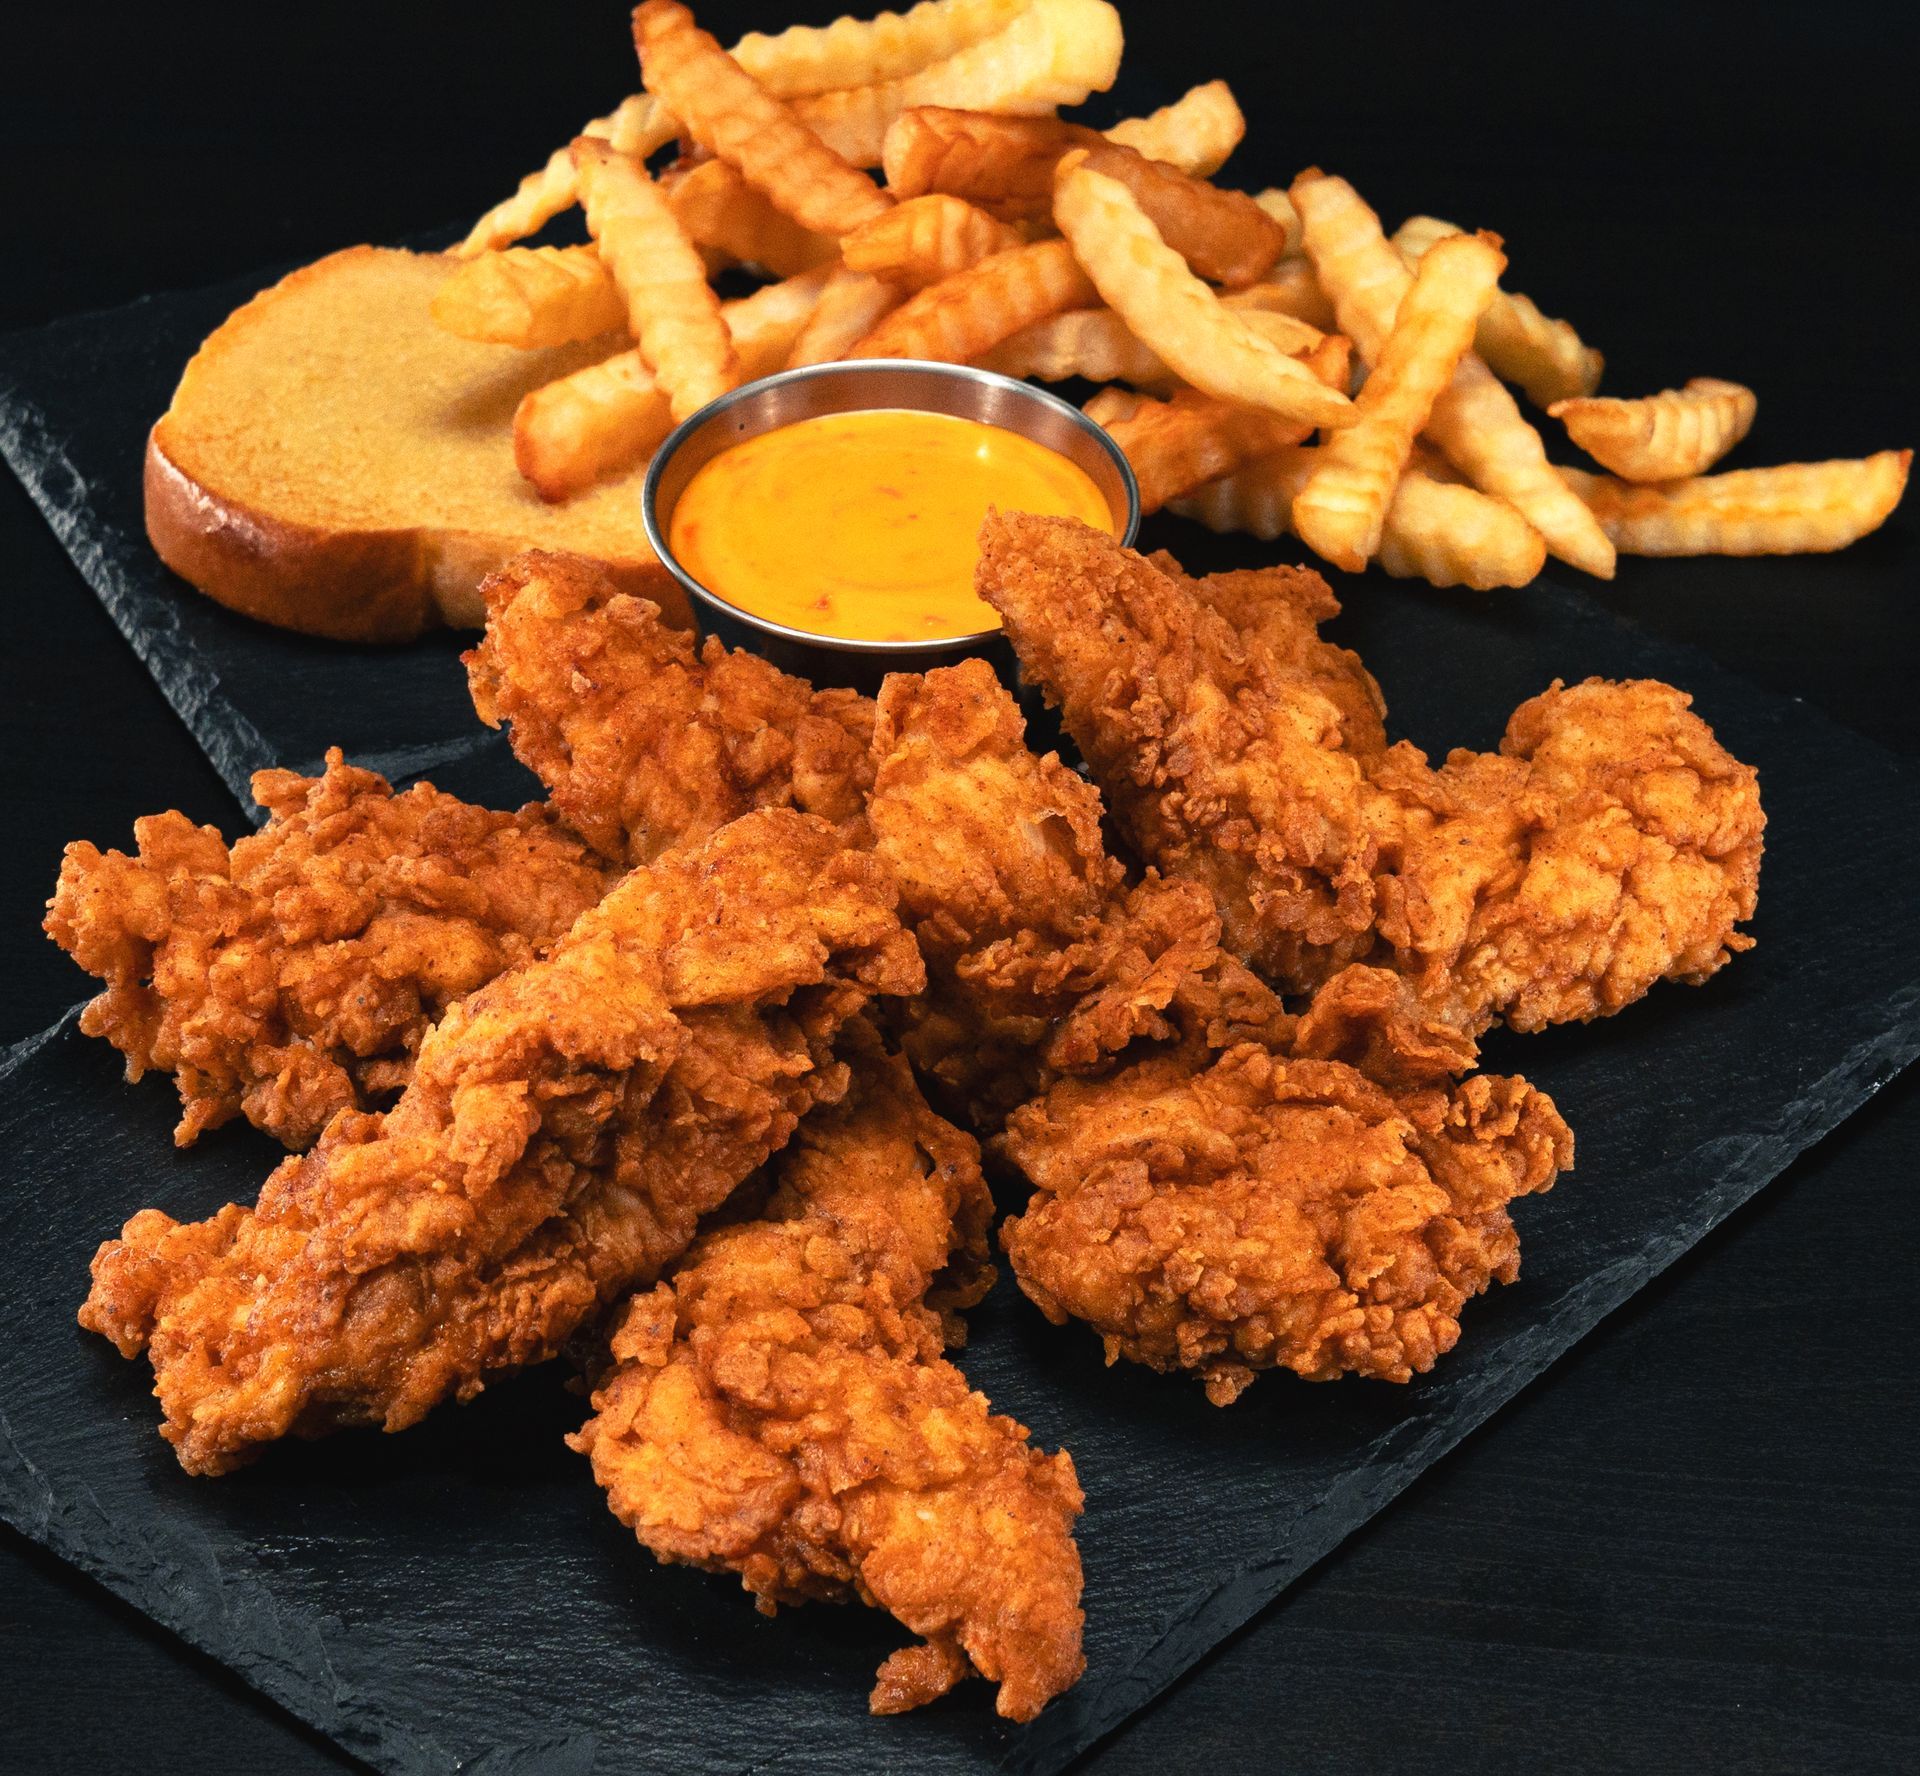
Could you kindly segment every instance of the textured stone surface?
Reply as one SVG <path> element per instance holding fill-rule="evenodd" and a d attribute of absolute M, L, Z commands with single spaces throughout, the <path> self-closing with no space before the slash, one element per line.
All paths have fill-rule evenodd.
<path fill-rule="evenodd" d="M 1920 794 L 1888 755 L 1804 710 L 1619 625 L 1586 597 L 1549 587 L 1483 600 L 1365 582 L 1340 624 L 1386 685 L 1396 729 L 1432 748 L 1492 742 L 1510 706 L 1554 676 L 1657 674 L 1689 687 L 1730 748 L 1760 765 L 1771 823 L 1756 950 L 1703 990 L 1667 989 L 1610 1023 L 1489 1044 L 1489 1066 L 1522 1069 L 1554 1092 L 1580 1137 L 1579 1168 L 1548 1197 L 1522 1203 L 1523 1280 L 1470 1307 L 1462 1347 L 1412 1388 L 1321 1387 L 1269 1376 L 1226 1413 L 1180 1382 L 1102 1366 L 1090 1334 L 1047 1327 L 1004 1282 L 978 1314 L 963 1366 L 998 1405 L 1074 1451 L 1085 1483 L 1090 1672 L 1079 1688 L 1022 1732 L 993 1722 L 977 1684 L 916 1717 L 875 1723 L 862 1712 L 867 1678 L 898 1632 L 872 1612 L 815 1608 L 760 1621 L 730 1581 L 657 1567 L 612 1520 L 560 1436 L 581 1414 L 557 1373 L 530 1374 L 397 1439 L 358 1437 L 278 1450 L 252 1471 L 216 1483 L 186 1480 L 154 1432 L 147 1373 L 73 1325 L 92 1247 L 139 1205 L 197 1214 L 252 1193 L 273 1155 L 249 1133 L 225 1130 L 188 1156 L 172 1152 L 170 1087 L 121 1085 L 114 1056 L 62 1026 L 15 1051 L 0 1081 L 1 1194 L 12 1231 L 0 1264 L 0 1512 L 380 1768 L 409 1771 L 1054 1770 L 1140 1705 L 1353 1529 L 1920 1050 L 1920 937 L 1902 913 L 1920 862 Z M 452 638 L 380 655 L 287 637 L 219 612 L 160 570 L 138 534 L 139 443 L 191 344 L 243 291 L 155 301 L 0 344 L 0 441 L 83 570 L 235 789 L 258 763 L 308 763 L 334 738 L 368 761 L 486 796 L 524 793 L 494 744 L 474 745 Z M 1154 537 L 1202 567 L 1255 557 L 1172 525 Z"/>

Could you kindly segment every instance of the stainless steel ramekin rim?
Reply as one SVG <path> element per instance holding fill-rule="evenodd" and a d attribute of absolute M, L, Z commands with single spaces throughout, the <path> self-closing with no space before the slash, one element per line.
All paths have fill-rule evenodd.
<path fill-rule="evenodd" d="M 1138 482 L 1123 451 L 1102 426 L 1064 399 L 1031 383 L 973 366 L 918 359 L 854 359 L 833 361 L 777 372 L 741 385 L 714 400 L 674 428 L 655 453 L 642 487 L 642 518 L 645 535 L 658 560 L 696 603 L 710 604 L 750 628 L 787 641 L 839 652 L 884 656 L 958 652 L 1001 633 L 999 626 L 958 636 L 893 641 L 846 638 L 795 628 L 743 609 L 699 581 L 678 561 L 658 520 L 656 505 L 661 478 L 676 452 L 695 433 L 736 406 L 772 388 L 845 375 L 851 371 L 892 370 L 926 378 L 966 382 L 1013 391 L 1018 398 L 1051 410 L 1090 437 L 1114 466 L 1127 503 L 1124 524 L 1118 539 L 1124 547 L 1133 545 L 1141 517 Z"/>

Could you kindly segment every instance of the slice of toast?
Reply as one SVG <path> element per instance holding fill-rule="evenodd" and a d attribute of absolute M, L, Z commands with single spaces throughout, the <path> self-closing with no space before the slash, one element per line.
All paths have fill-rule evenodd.
<path fill-rule="evenodd" d="M 457 262 L 441 256 L 356 246 L 295 272 L 235 312 L 202 344 L 150 438 L 144 475 L 148 537 L 168 565 L 216 601 L 266 622 L 334 639 L 393 642 L 438 625 L 482 626 L 481 579 L 528 546 L 573 552 L 602 563 L 624 587 L 654 599 L 671 622 L 692 627 L 684 594 L 653 558 L 641 520 L 641 470 L 558 505 L 545 504 L 514 468 L 510 423 L 525 392 L 627 345 L 621 337 L 536 352 L 470 342 L 440 331 L 428 314 L 435 291 Z"/>

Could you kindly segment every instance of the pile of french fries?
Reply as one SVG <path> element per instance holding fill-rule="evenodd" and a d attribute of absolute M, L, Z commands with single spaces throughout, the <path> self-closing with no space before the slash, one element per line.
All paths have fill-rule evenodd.
<path fill-rule="evenodd" d="M 1086 405 L 1134 463 L 1146 511 L 1167 508 L 1220 530 L 1296 536 L 1332 565 L 1482 589 L 1526 584 L 1550 556 L 1610 579 L 1617 554 L 1790 553 L 1840 548 L 1882 524 L 1902 496 L 1912 453 L 1709 474 L 1755 419 L 1752 391 L 1706 377 L 1640 400 L 1596 397 L 1603 359 L 1573 328 L 1499 283 L 1507 265 L 1499 237 L 1416 216 L 1391 236 L 1349 183 L 1310 168 L 1287 189 L 1240 193 L 1213 180 L 1246 131 L 1227 83 L 1202 84 L 1162 111 L 1099 132 L 1056 115 L 1111 86 L 1121 65 L 1122 23 L 1108 0 L 925 0 L 905 13 L 746 37 L 725 51 L 678 0 L 644 0 L 632 17 L 644 89 L 584 130 L 473 228 L 433 306 L 436 323 L 463 337 L 536 349 L 627 330 L 632 346 L 527 395 L 513 425 L 518 468 L 551 501 L 643 464 L 674 424 L 738 383 L 790 366 L 861 357 L 937 358 L 1048 381 L 1084 378 L 1106 385 Z M 1608 474 L 1557 466 L 1508 385 L 1544 412 Z M 577 204 L 591 243 L 569 247 L 516 245 Z M 741 269 L 767 281 L 723 302 L 712 280 Z"/>

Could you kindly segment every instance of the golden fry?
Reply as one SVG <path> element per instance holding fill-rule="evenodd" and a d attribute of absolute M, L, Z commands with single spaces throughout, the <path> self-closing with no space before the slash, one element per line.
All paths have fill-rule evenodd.
<path fill-rule="evenodd" d="M 1165 401 L 1142 399 L 1123 412 L 1117 402 L 1096 399 L 1086 410 L 1103 424 L 1127 456 L 1138 481 L 1143 514 L 1155 511 L 1181 495 L 1248 462 L 1303 441 L 1312 427 L 1220 401 L 1193 389 L 1181 389 Z"/>
<path fill-rule="evenodd" d="M 1247 123 L 1227 81 L 1217 79 L 1191 89 L 1182 98 L 1144 118 L 1122 120 L 1106 132 L 1107 139 L 1199 178 L 1209 178 L 1216 173 L 1243 139 Z"/>
<path fill-rule="evenodd" d="M 432 318 L 441 329 L 465 339 L 535 350 L 587 340 L 627 326 L 626 304 L 594 247 L 501 248 L 470 259 L 438 286 L 431 305 Z"/>
<path fill-rule="evenodd" d="M 1287 230 L 1246 194 L 1218 188 L 1121 146 L 1099 140 L 1085 150 L 1085 166 L 1124 185 L 1165 242 L 1201 278 L 1236 289 L 1252 285 L 1278 261 L 1287 246 Z"/>
<path fill-rule="evenodd" d="M 1416 467 L 1403 473 L 1387 512 L 1377 564 L 1394 577 L 1423 579 L 1438 587 L 1466 586 L 1476 590 L 1526 585 L 1541 571 L 1547 554 L 1544 541 L 1511 506 L 1466 486 L 1444 481 Z M 1171 504 L 1170 510 L 1222 532 L 1244 532 L 1268 541 L 1290 532 L 1294 500 L 1313 474 L 1320 450 L 1303 446 L 1265 456 Z"/>
<path fill-rule="evenodd" d="M 1102 298 L 1125 318 L 1132 330 L 1187 382 L 1218 398 L 1264 409 L 1286 418 L 1331 428 L 1352 422 L 1353 405 L 1220 302 L 1164 241 L 1125 185 L 1086 166 L 1079 150 L 1063 158 L 1056 179 L 1055 218 Z"/>
<path fill-rule="evenodd" d="M 514 194 L 482 215 L 463 242 L 453 250 L 456 256 L 469 257 L 508 245 L 538 231 L 547 221 L 577 203 L 579 186 L 569 143 L 555 151 L 541 168 L 523 179 Z M 678 134 L 678 122 L 649 94 L 630 95 L 612 114 L 589 121 L 577 135 L 606 140 L 619 152 L 644 160 Z"/>
<path fill-rule="evenodd" d="M 1558 472 L 1590 508 L 1622 553 L 1647 556 L 1756 555 L 1825 552 L 1840 549 L 1879 528 L 1898 504 L 1906 487 L 1912 451 L 1891 449 L 1870 457 L 1742 470 L 1647 487 L 1566 467 Z"/>
<path fill-rule="evenodd" d="M 766 91 L 785 99 L 899 78 L 953 54 L 1004 28 L 1030 4 L 1030 0 L 924 0 L 904 14 L 884 13 L 869 21 L 843 17 L 823 28 L 797 27 L 772 35 L 751 33 L 734 45 L 733 57 Z M 569 148 L 561 147 L 509 197 L 482 217 L 455 253 L 466 257 L 525 238 L 577 201 L 578 189 Z M 650 92 L 630 96 L 610 115 L 590 121 L 577 134 L 605 138 L 619 151 L 644 160 L 681 132 L 679 121 Z"/>
<path fill-rule="evenodd" d="M 738 383 L 739 376 L 728 333 L 698 251 L 684 233 L 668 201 L 640 163 L 589 137 L 573 145 L 587 221 L 603 262 L 625 299 L 630 329 L 641 356 L 669 397 L 675 419 L 683 419 Z"/>
<path fill-rule="evenodd" d="M 1555 402 L 1547 411 L 1563 422 L 1571 439 L 1612 472 L 1633 483 L 1664 482 L 1702 475 L 1749 433 L 1758 406 L 1755 394 L 1740 384 L 1709 378 L 1694 378 L 1680 390 L 1671 389 L 1643 399 L 1574 398 Z"/>
<path fill-rule="evenodd" d="M 849 350 L 847 356 L 916 358 L 969 364 L 1015 333 L 1043 318 L 1096 301 L 1096 292 L 1066 241 L 1052 240 L 1023 245 L 995 255 L 914 295 Z"/>
<path fill-rule="evenodd" d="M 522 474 L 549 501 L 568 498 L 607 475 L 638 466 L 665 436 L 673 421 L 668 400 L 636 351 L 624 352 L 530 392 L 520 403 L 514 421 L 515 460 Z M 824 267 L 764 287 L 721 308 L 744 380 L 779 370 L 812 314 L 831 273 Z"/>
<path fill-rule="evenodd" d="M 834 270 L 809 321 L 798 336 L 788 359 L 789 368 L 842 359 L 851 348 L 902 302 L 900 287 L 881 279 L 843 267 Z"/>
<path fill-rule="evenodd" d="M 1471 341 L 1479 317 L 1506 262 L 1489 237 L 1457 236 L 1435 245 L 1423 261 L 1414 283 L 1401 302 L 1376 364 L 1356 399 L 1357 421 L 1326 444 L 1311 481 L 1294 502 L 1292 522 L 1297 535 L 1321 556 L 1347 572 L 1360 572 L 1380 547 L 1387 509 L 1417 436 Z"/>
<path fill-rule="evenodd" d="M 1301 227 L 1298 215 L 1288 194 L 1277 188 L 1268 188 L 1254 194 L 1252 201 L 1285 231 L 1288 242 L 1286 256 L 1296 258 L 1302 254 Z"/>
<path fill-rule="evenodd" d="M 740 39 L 729 53 L 765 90 L 780 98 L 794 98 L 882 83 L 908 76 L 1006 28 L 1028 5 L 1031 0 L 924 0 L 904 13 L 884 12 L 869 20 L 843 16 L 822 27 L 795 26 L 774 34 L 750 33 Z"/>
<path fill-rule="evenodd" d="M 766 92 L 696 22 L 680 0 L 644 0 L 633 15 L 633 30 L 646 84 L 681 119 L 696 142 L 733 166 L 782 213 L 814 233 L 837 237 L 884 211 L 891 201 L 872 180 L 839 157 L 798 120 L 785 103 Z"/>
<path fill-rule="evenodd" d="M 1570 493 L 1547 461 L 1543 441 L 1520 413 L 1511 396 L 1476 354 L 1463 356 L 1448 388 L 1435 400 L 1426 434 L 1483 492 L 1508 501 L 1543 536 L 1553 555 L 1603 579 L 1613 577 L 1615 551 L 1591 513 Z M 1301 219 L 1304 246 L 1321 285 L 1334 304 L 1340 327 L 1366 362 L 1375 362 L 1413 275 L 1382 233 L 1378 218 L 1347 182 L 1311 169 L 1294 181 L 1290 194 Z"/>
<path fill-rule="evenodd" d="M 1224 297 L 1229 307 L 1261 309 L 1270 312 L 1290 315 L 1326 333 L 1339 325 L 1333 306 L 1321 287 L 1311 264 L 1306 258 L 1287 257 L 1271 269 L 1260 282 Z"/>
<path fill-rule="evenodd" d="M 795 114 L 850 163 L 860 166 L 880 165 L 888 130 L 905 109 L 925 105 L 1033 116 L 1083 102 L 1091 93 L 1108 89 L 1117 74 L 1124 40 L 1119 15 L 1108 0 L 1032 0 L 1004 29 L 945 59 L 899 79 L 795 101 Z"/>
<path fill-rule="evenodd" d="M 1125 184 L 1166 241 L 1202 278 L 1236 288 L 1254 283 L 1277 261 L 1287 246 L 1287 231 L 1246 194 L 1220 189 L 1086 128 L 1051 118 L 1018 118 L 926 107 L 904 113 L 889 130 L 882 157 L 890 191 L 901 198 L 936 192 L 961 197 L 1008 221 L 1045 217 L 1051 205 L 1054 176 L 1060 157 L 1075 148 L 1085 151 L 1089 167 Z"/>
<path fill-rule="evenodd" d="M 1535 404 L 1547 409 L 1555 400 L 1591 394 L 1598 385 L 1605 364 L 1601 353 L 1587 346 L 1570 323 L 1548 317 L 1525 295 L 1499 290 L 1482 315 L 1474 350 L 1497 375 L 1520 386 Z M 1436 241 L 1464 231 L 1432 217 L 1416 216 L 1403 223 L 1391 242 L 1413 267 Z"/>
<path fill-rule="evenodd" d="M 1013 117 L 939 106 L 918 106 L 903 112 L 890 127 L 883 144 L 882 165 L 889 190 L 900 200 L 936 192 L 961 197 L 1009 221 L 1044 217 L 1050 212 L 1054 169 L 1061 155 L 1074 146 L 1100 140 L 1098 133 L 1053 117 Z"/>
<path fill-rule="evenodd" d="M 936 192 L 906 200 L 843 238 L 840 250 L 848 268 L 874 275 L 909 290 L 917 290 L 951 276 L 992 255 L 1024 244 L 1019 232 L 963 199 Z"/>
<path fill-rule="evenodd" d="M 1126 419 L 1139 410 L 1148 398 L 1136 392 L 1116 386 L 1098 390 L 1083 406 L 1083 412 L 1097 423 L 1109 429 L 1116 423 Z"/>
<path fill-rule="evenodd" d="M 1097 382 L 1121 382 L 1154 389 L 1179 381 L 1172 370 L 1109 308 L 1074 310 L 1024 328 L 977 361 L 983 366 L 1009 375 L 1055 381 L 1078 377 Z M 1302 358 L 1320 379 L 1344 391 L 1347 377 L 1347 352 L 1345 339 L 1333 339 L 1285 314 L 1250 308 L 1242 310 L 1244 320 L 1289 355 Z"/>
<path fill-rule="evenodd" d="M 792 276 L 834 260 L 839 252 L 835 240 L 810 232 L 784 214 L 724 160 L 712 159 L 687 169 L 668 191 L 668 201 L 689 237 L 701 248 L 719 252 L 728 263 L 755 265 L 779 279 Z"/>
<path fill-rule="evenodd" d="M 519 403 L 513 421 L 514 460 L 520 473 L 547 501 L 560 501 L 585 490 L 603 477 L 641 464 L 672 429 L 673 419 L 669 400 L 636 350 L 628 350 L 529 392 Z"/>

